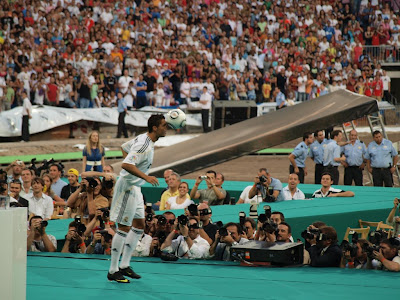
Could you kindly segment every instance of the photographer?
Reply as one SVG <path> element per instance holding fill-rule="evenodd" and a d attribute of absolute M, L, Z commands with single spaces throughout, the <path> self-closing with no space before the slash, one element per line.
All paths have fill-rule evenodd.
<path fill-rule="evenodd" d="M 33 216 L 29 222 L 29 227 L 27 241 L 27 251 L 38 252 L 56 252 L 57 244 L 56 238 L 52 235 L 48 235 L 45 230 L 47 225 L 47 221 L 43 221 L 43 218 L 39 216 Z"/>
<path fill-rule="evenodd" d="M 105 168 L 104 172 L 90 171 L 84 172 L 81 174 L 82 178 L 91 177 L 102 177 L 100 194 L 106 198 L 109 202 L 110 208 L 111 206 L 114 186 L 117 180 L 117 174 L 110 172 L 109 168 Z"/>
<path fill-rule="evenodd" d="M 315 239 L 309 241 L 311 245 L 307 250 L 309 253 L 311 261 L 310 265 L 314 267 L 339 267 L 341 261 L 342 255 L 342 251 L 337 243 L 337 235 L 336 231 L 333 227 L 329 226 L 324 226 L 319 229 L 319 233 L 317 234 Z"/>
<path fill-rule="evenodd" d="M 259 194 L 261 197 L 263 202 L 271 202 L 282 201 L 283 199 L 281 192 L 282 190 L 282 183 L 277 178 L 272 178 L 267 169 L 265 168 L 261 168 L 258 173 L 258 176 L 255 177 L 253 187 L 250 189 L 248 197 L 251 199 Z"/>
<path fill-rule="evenodd" d="M 240 225 L 236 223 L 230 222 L 220 229 L 217 233 L 214 241 L 210 248 L 209 253 L 210 257 L 218 260 L 229 261 L 231 260 L 230 255 L 230 248 L 234 245 L 240 244 L 239 245 L 243 244 L 249 240 L 242 238 L 239 234 L 242 230 Z"/>
<path fill-rule="evenodd" d="M 353 243 L 354 250 L 346 250 L 348 249 L 342 247 L 343 251 L 343 254 L 342 259 L 340 265 L 341 268 L 358 269 L 366 269 L 367 267 L 367 259 L 368 261 L 367 253 L 362 249 L 366 246 L 363 245 L 370 245 L 370 244 L 367 240 L 363 239 L 359 239 L 356 243 Z"/>
<path fill-rule="evenodd" d="M 226 191 L 219 185 L 215 184 L 216 172 L 211 170 L 210 170 L 206 172 L 206 175 L 202 175 L 197 177 L 195 184 L 190 193 L 190 197 L 192 200 L 199 199 L 200 203 L 206 202 L 209 206 L 216 205 L 223 205 L 224 200 L 226 196 Z M 207 185 L 207 189 L 198 190 L 198 185 L 205 179 Z M 218 182 L 222 184 L 221 181 Z"/>
<path fill-rule="evenodd" d="M 245 229 L 246 237 L 249 240 L 254 240 L 254 239 L 256 232 L 256 223 L 254 220 L 254 219 L 248 217 L 246 218 L 245 218 L 243 226 L 244 228 L 242 229 Z"/>
<path fill-rule="evenodd" d="M 196 218 L 199 224 L 199 228 L 200 236 L 206 240 L 211 245 L 213 242 L 218 229 L 217 225 L 213 224 L 211 221 L 212 211 L 208 204 L 202 203 L 198 205 L 194 204 L 190 205 L 186 211 L 192 217 Z"/>
<path fill-rule="evenodd" d="M 399 199 L 397 198 L 395 198 L 393 202 L 394 205 L 392 209 L 389 214 L 388 219 L 387 217 L 386 223 L 394 228 L 394 237 L 400 237 L 400 216 L 395 216 L 396 210 L 398 207 L 399 203 Z"/>
<path fill-rule="evenodd" d="M 67 202 L 67 206 L 72 209 L 77 209 L 77 214 L 83 216 L 84 218 L 83 220 L 85 224 L 95 216 L 96 209 L 103 208 L 108 208 L 109 204 L 108 200 L 100 194 L 101 186 L 101 180 L 97 177 L 87 177 L 82 180 L 78 189 L 69 197 Z"/>
<path fill-rule="evenodd" d="M 86 229 L 86 227 L 82 224 L 78 222 L 74 221 L 69 224 L 68 232 L 66 236 L 65 237 L 65 242 L 61 252 L 64 253 L 85 253 L 86 251 L 86 247 L 83 236 Z"/>
<path fill-rule="evenodd" d="M 109 234 L 107 230 L 97 227 L 93 232 L 92 240 L 86 249 L 86 254 L 98 254 L 111 255 L 111 246 L 113 235 Z"/>
<path fill-rule="evenodd" d="M 161 250 L 165 250 L 170 253 L 174 253 L 178 257 L 187 257 L 190 259 L 201 259 L 207 257 L 210 246 L 208 242 L 200 236 L 198 222 L 193 216 L 188 219 L 185 215 L 181 215 L 175 222 L 176 229 L 169 234 L 164 242 L 161 247 Z M 175 240 L 174 238 L 175 234 L 179 234 L 179 235 Z"/>
<path fill-rule="evenodd" d="M 398 254 L 400 244 L 399 240 L 394 238 L 389 238 L 391 239 L 386 239 L 380 242 L 380 247 L 379 252 L 374 250 L 372 253 L 375 260 L 371 262 L 369 258 L 367 268 L 369 269 L 386 270 L 390 271 L 399 272 L 400 270 L 400 257 Z"/>

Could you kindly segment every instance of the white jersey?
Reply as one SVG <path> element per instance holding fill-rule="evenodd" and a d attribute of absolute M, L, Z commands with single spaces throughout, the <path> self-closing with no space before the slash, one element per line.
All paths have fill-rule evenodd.
<path fill-rule="evenodd" d="M 146 132 L 129 141 L 125 143 L 121 146 L 124 151 L 128 154 L 124 160 L 123 163 L 131 164 L 136 166 L 142 173 L 148 174 L 148 173 L 153 161 L 154 151 L 154 142 L 150 138 Z M 145 182 L 144 180 L 127 172 L 126 170 L 122 169 L 120 173 L 120 176 L 131 184 L 137 186 L 142 186 Z"/>

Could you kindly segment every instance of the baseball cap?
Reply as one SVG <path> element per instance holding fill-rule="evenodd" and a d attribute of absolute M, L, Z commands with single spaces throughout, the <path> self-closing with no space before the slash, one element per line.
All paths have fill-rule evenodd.
<path fill-rule="evenodd" d="M 78 177 L 79 177 L 79 173 L 78 170 L 77 170 L 73 168 L 72 168 L 68 170 L 67 174 L 72 174 Z"/>

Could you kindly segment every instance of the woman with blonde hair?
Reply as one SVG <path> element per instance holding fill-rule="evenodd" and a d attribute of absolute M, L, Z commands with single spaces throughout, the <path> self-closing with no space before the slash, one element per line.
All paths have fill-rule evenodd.
<path fill-rule="evenodd" d="M 105 164 L 104 155 L 105 157 L 105 152 L 104 148 L 101 143 L 98 131 L 92 131 L 89 135 L 86 145 L 83 150 L 82 172 L 89 171 L 93 171 L 102 172 Z"/>

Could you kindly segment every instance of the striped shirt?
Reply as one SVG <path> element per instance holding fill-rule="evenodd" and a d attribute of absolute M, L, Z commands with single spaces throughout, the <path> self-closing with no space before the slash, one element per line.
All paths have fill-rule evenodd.
<path fill-rule="evenodd" d="M 150 138 L 146 132 L 129 141 L 125 143 L 121 146 L 124 151 L 128 154 L 124 160 L 123 163 L 131 164 L 136 166 L 139 170 L 148 175 L 148 173 L 153 161 L 154 151 L 154 142 Z M 128 181 L 132 184 L 136 186 L 142 186 L 145 182 L 144 180 L 131 174 L 125 170 L 123 168 L 120 173 L 120 177 L 122 177 Z"/>
<path fill-rule="evenodd" d="M 322 189 L 320 189 L 314 192 L 312 196 L 312 198 L 316 198 L 327 197 L 331 194 L 335 194 L 345 192 L 345 191 L 340 189 L 336 189 L 332 187 L 331 186 L 326 194 L 325 195 L 322 191 Z"/>

